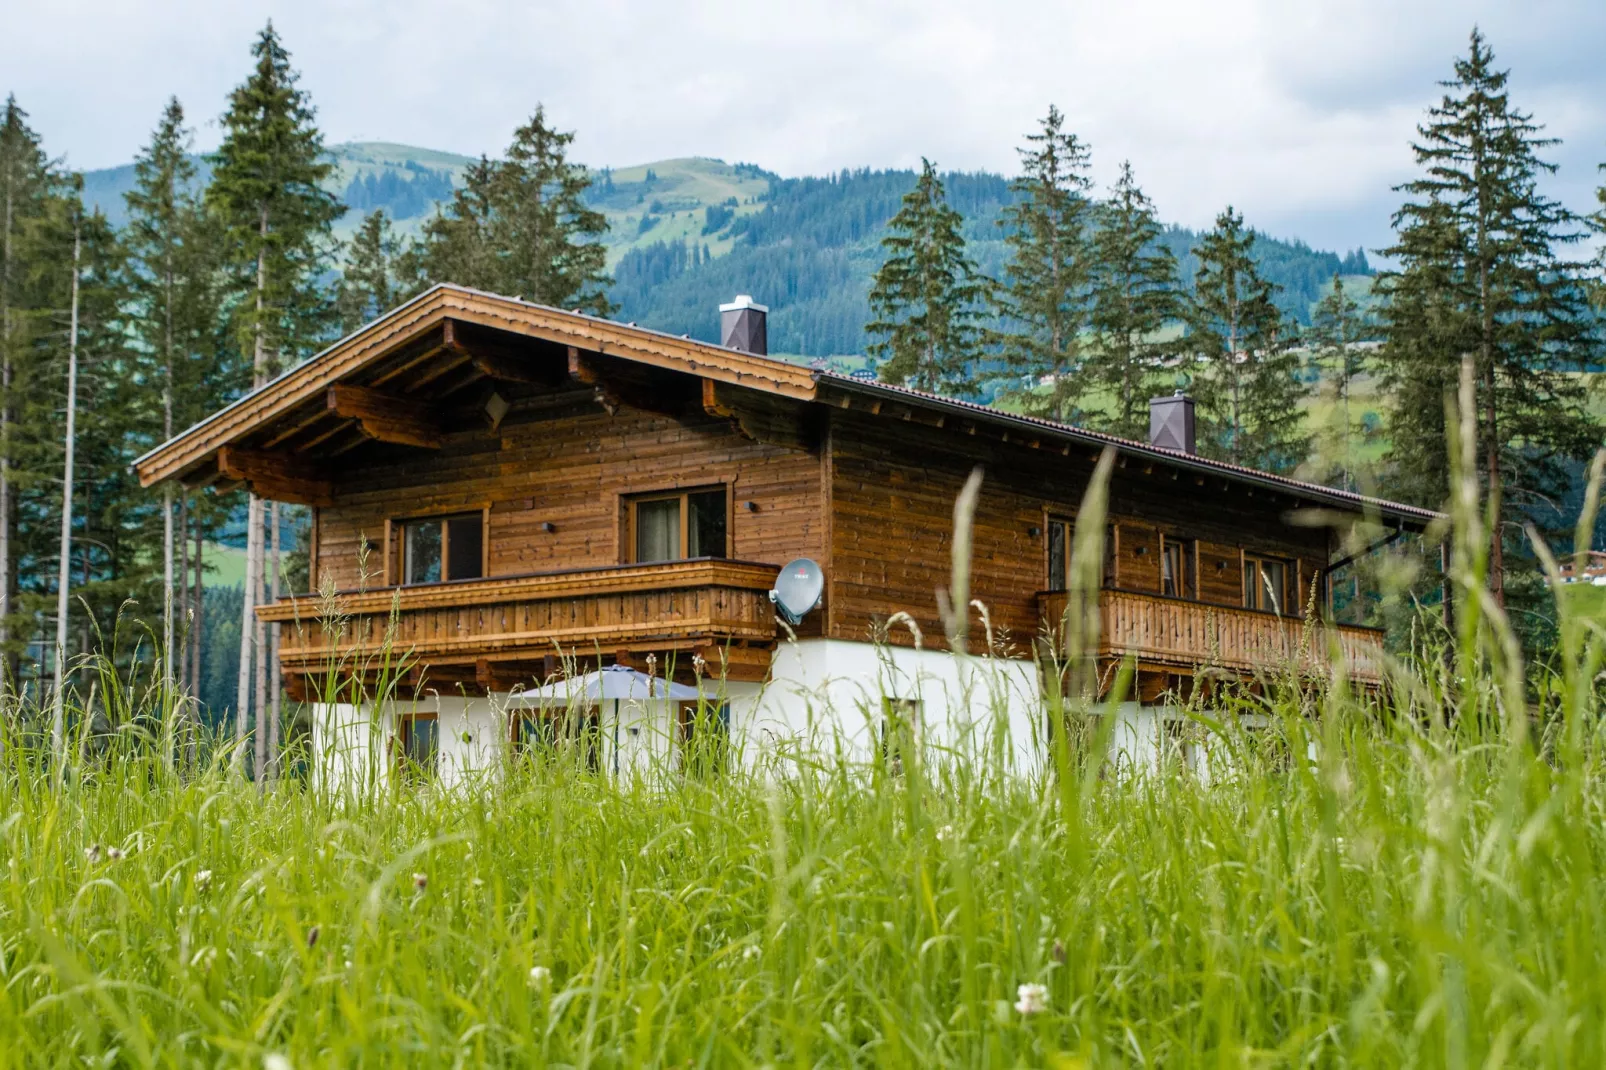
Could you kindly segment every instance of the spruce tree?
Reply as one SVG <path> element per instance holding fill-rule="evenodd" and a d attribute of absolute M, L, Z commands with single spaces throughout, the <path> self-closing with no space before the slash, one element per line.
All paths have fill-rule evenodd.
<path fill-rule="evenodd" d="M 215 156 L 205 203 L 224 226 L 234 289 L 231 311 L 238 345 L 251 355 L 251 385 L 258 388 L 285 367 L 313 353 L 328 337 L 332 324 L 332 305 L 319 282 L 331 255 L 330 227 L 344 207 L 319 185 L 332 173 L 312 106 L 270 21 L 253 45 L 254 71 L 232 94 L 223 120 L 224 138 Z M 253 493 L 248 504 L 247 569 L 242 614 L 241 657 L 235 731 L 242 741 L 247 732 L 252 661 L 255 652 L 258 725 L 267 707 L 267 640 L 254 612 L 264 580 L 264 507 Z M 264 771 L 266 733 L 257 732 L 257 770 Z"/>
<path fill-rule="evenodd" d="M 1140 441 L 1148 437 L 1150 396 L 1167 383 L 1164 361 L 1175 352 L 1175 346 L 1160 339 L 1161 333 L 1183 313 L 1175 255 L 1161 241 L 1162 229 L 1153 206 L 1137 184 L 1129 162 L 1124 162 L 1118 179 L 1098 212 L 1092 259 L 1091 334 L 1084 365 L 1086 375 L 1105 397 L 1105 407 L 1090 412 L 1085 422 L 1093 428 Z"/>
<path fill-rule="evenodd" d="M 994 309 L 1004 326 L 993 338 L 1007 367 L 1028 380 L 1017 399 L 1026 412 L 1069 422 L 1087 389 L 1087 381 L 1082 375 L 1082 333 L 1087 321 L 1092 205 L 1087 196 L 1089 151 L 1074 134 L 1063 131 L 1063 115 L 1052 105 L 1038 132 L 1027 135 L 1028 146 L 1019 151 L 1022 173 L 1009 186 L 1016 199 L 1004 207 L 999 218 L 1009 259 L 993 295 Z M 1046 377 L 1052 385 L 1046 397 L 1034 388 Z"/>
<path fill-rule="evenodd" d="M 47 220 L 61 205 L 64 179 L 47 157 L 14 96 L 8 96 L 0 124 L 0 655 L 5 689 L 18 679 L 19 658 L 31 635 L 32 625 L 18 614 L 18 564 L 23 558 L 19 541 L 19 490 L 45 475 L 31 471 L 22 421 L 25 410 L 42 394 L 34 388 L 40 336 L 48 330 L 51 305 L 48 289 L 52 272 L 46 269 L 39 239 Z"/>
<path fill-rule="evenodd" d="M 1310 329 L 1306 333 L 1305 342 L 1319 368 L 1332 377 L 1338 410 L 1330 430 L 1326 454 L 1337 461 L 1339 484 L 1346 489 L 1354 489 L 1350 460 L 1354 428 L 1350 404 L 1353 382 L 1366 368 L 1365 354 L 1358 345 L 1365 335 L 1366 325 L 1358 304 L 1347 295 L 1341 276 L 1334 274 L 1330 291 L 1312 312 Z"/>
<path fill-rule="evenodd" d="M 607 296 L 606 251 L 600 240 L 607 230 L 606 216 L 588 206 L 583 197 L 592 180 L 585 169 L 566 160 L 574 133 L 556 131 L 547 122 L 543 107 L 538 106 L 531 119 L 517 130 L 503 160 L 483 159 L 468 168 L 450 203 L 425 225 L 422 241 L 410 251 L 405 267 L 415 292 L 435 283 L 450 282 L 563 308 L 578 308 L 604 317 L 613 310 Z"/>
<path fill-rule="evenodd" d="M 392 234 L 390 222 L 384 211 L 380 209 L 369 214 L 348 244 L 341 276 L 336 285 L 335 303 L 342 333 L 351 333 L 388 311 L 397 303 L 396 268 L 400 252 L 399 243 Z"/>
<path fill-rule="evenodd" d="M 1599 440 L 1599 429 L 1585 410 L 1585 384 L 1568 372 L 1581 367 L 1598 352 L 1578 266 L 1562 259 L 1557 251 L 1582 237 L 1573 215 L 1538 190 L 1539 177 L 1554 170 L 1537 153 L 1549 144 L 1529 115 L 1511 105 L 1506 72 L 1498 70 L 1483 36 L 1474 29 L 1467 56 L 1457 60 L 1440 104 L 1431 109 L 1413 147 L 1420 175 L 1396 188 L 1408 198 L 1394 217 L 1396 243 L 1385 251 L 1400 267 L 1382 277 L 1384 345 L 1380 361 L 1382 385 L 1392 398 L 1391 491 L 1403 498 L 1434 505 L 1442 501 L 1449 479 L 1445 421 L 1445 395 L 1454 389 L 1464 357 L 1476 364 L 1477 468 L 1485 492 L 1498 498 L 1502 521 L 1490 535 L 1490 585 L 1497 600 L 1503 601 L 1508 584 L 1506 555 L 1525 554 L 1521 525 L 1563 488 L 1565 458 L 1584 458 Z"/>
<path fill-rule="evenodd" d="M 889 221 L 882 245 L 888 255 L 874 277 L 869 298 L 872 320 L 865 329 L 877 339 L 866 346 L 870 355 L 881 361 L 879 370 L 882 380 L 934 392 L 965 394 L 974 390 L 973 366 L 980 353 L 980 312 L 988 287 L 968 255 L 961 232 L 962 216 L 946 202 L 944 187 L 931 161 L 922 159 L 922 171 L 913 190 L 904 195 L 900 211 Z"/>
<path fill-rule="evenodd" d="M 1298 378 L 1298 361 L 1288 344 L 1288 330 L 1272 298 L 1276 287 L 1262 278 L 1252 255 L 1255 233 L 1243 227 L 1243 217 L 1228 206 L 1193 251 L 1199 263 L 1188 311 L 1184 351 L 1196 358 L 1192 386 L 1201 426 L 1199 449 L 1206 455 L 1273 472 L 1289 472 L 1307 457 L 1309 443 L 1299 403 L 1306 391 Z"/>

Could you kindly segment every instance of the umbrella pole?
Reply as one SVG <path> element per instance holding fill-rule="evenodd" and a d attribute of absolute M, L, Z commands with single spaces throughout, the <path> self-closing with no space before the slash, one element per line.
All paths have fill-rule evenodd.
<path fill-rule="evenodd" d="M 615 702 L 614 751 L 613 759 L 615 780 L 618 780 L 620 769 L 619 749 L 620 731 L 620 720 L 619 701 L 616 697 Z"/>

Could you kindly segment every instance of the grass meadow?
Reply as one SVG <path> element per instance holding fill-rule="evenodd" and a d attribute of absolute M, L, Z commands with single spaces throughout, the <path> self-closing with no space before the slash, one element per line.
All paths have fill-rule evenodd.
<path fill-rule="evenodd" d="M 1455 498 L 1454 630 L 1423 620 L 1415 654 L 1393 664 L 1386 695 L 1352 694 L 1342 683 L 1268 679 L 1262 688 L 1187 707 L 1192 738 L 1213 756 L 1208 777 L 1175 761 L 1138 774 L 1095 759 L 1112 718 L 1072 695 L 1058 715 L 1046 772 L 1013 770 L 985 738 L 964 751 L 910 750 L 898 769 L 827 755 L 767 754 L 716 777 L 649 776 L 618 784 L 562 761 L 513 767 L 450 791 L 422 786 L 320 792 L 287 779 L 264 790 L 234 774 L 226 750 L 172 745 L 173 704 L 104 668 L 118 712 L 104 732 L 52 754 L 29 710 L 13 710 L 0 763 L 0 1066 L 840 1066 L 1606 1066 L 1606 839 L 1599 626 L 1562 605 L 1562 647 L 1542 668 L 1524 666 L 1499 610 L 1482 595 L 1481 515 L 1468 487 Z"/>

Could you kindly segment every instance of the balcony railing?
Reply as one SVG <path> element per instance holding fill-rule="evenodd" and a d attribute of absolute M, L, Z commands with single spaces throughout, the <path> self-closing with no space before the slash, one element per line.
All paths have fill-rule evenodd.
<path fill-rule="evenodd" d="M 1363 684 L 1379 684 L 1382 679 L 1382 632 L 1374 629 L 1301 620 L 1235 607 L 1227 607 L 1136 592 L 1103 589 L 1098 596 L 1100 625 L 1098 655 L 1105 658 L 1137 657 L 1139 662 L 1189 670 L 1211 665 L 1243 674 L 1292 668 L 1305 672 L 1327 672 L 1334 652 L 1343 659 L 1350 680 Z M 1038 595 L 1044 618 L 1057 635 L 1066 608 L 1067 594 L 1055 592 Z"/>
<path fill-rule="evenodd" d="M 336 594 L 332 608 L 313 595 L 283 599 L 256 609 L 261 620 L 283 622 L 279 658 L 285 672 L 318 672 L 334 657 L 373 656 L 387 649 L 426 665 L 473 665 L 478 659 L 509 660 L 567 653 L 694 650 L 702 647 L 772 645 L 777 630 L 768 594 L 778 573 L 777 566 L 725 560 L 702 559 L 384 588 Z M 386 635 L 394 613 L 394 632 Z"/>

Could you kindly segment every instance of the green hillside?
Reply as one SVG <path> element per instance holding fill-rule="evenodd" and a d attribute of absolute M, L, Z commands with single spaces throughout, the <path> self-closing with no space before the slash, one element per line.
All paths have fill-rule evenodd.
<path fill-rule="evenodd" d="M 870 278 L 880 263 L 882 230 L 915 180 L 913 171 L 847 171 L 827 177 L 783 178 L 753 165 L 690 157 L 598 171 L 587 199 L 608 218 L 608 264 L 615 278 L 612 294 L 621 318 L 693 338 L 717 340 L 717 304 L 748 292 L 771 307 L 770 344 L 775 352 L 815 358 L 864 352 Z M 367 212 L 384 208 L 404 236 L 415 235 L 438 203 L 450 195 L 472 158 L 387 142 L 352 142 L 329 147 L 334 169 L 328 185 L 351 209 L 336 226 L 336 237 L 347 238 Z M 1336 271 L 1355 276 L 1364 290 L 1370 270 L 1360 251 L 1343 256 L 1264 236 L 1255 250 L 1266 275 L 1283 288 L 1278 301 L 1290 315 L 1304 321 Z M 944 176 L 950 200 L 964 215 L 972 254 L 986 273 L 1002 272 L 1006 252 L 995 221 L 1011 197 L 1006 177 L 985 173 L 955 173 Z M 118 224 L 125 218 L 123 196 L 133 185 L 133 166 L 127 165 L 85 174 L 85 198 Z M 1194 231 L 1172 226 L 1163 238 L 1177 255 L 1184 280 L 1192 278 Z M 197 157 L 200 182 L 208 177 L 204 158 Z M 855 357 L 837 363 L 854 367 L 863 361 Z"/>

